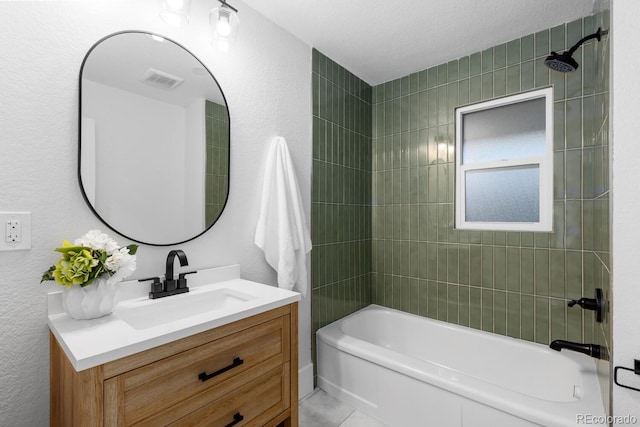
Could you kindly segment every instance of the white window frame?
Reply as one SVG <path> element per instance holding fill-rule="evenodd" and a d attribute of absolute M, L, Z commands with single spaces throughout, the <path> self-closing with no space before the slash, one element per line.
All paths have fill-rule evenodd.
<path fill-rule="evenodd" d="M 481 230 L 518 231 L 528 231 L 551 232 L 553 227 L 553 91 L 552 86 L 545 88 L 456 108 L 455 113 L 456 160 L 455 183 L 455 224 L 457 229 Z M 464 118 L 465 114 L 501 107 L 538 98 L 545 98 L 545 149 L 544 154 L 540 156 L 484 162 L 462 163 L 462 153 Z M 466 220 L 466 201 L 465 174 L 470 171 L 511 168 L 520 166 L 537 166 L 539 170 L 539 222 L 483 222 L 475 221 L 471 222 Z"/>

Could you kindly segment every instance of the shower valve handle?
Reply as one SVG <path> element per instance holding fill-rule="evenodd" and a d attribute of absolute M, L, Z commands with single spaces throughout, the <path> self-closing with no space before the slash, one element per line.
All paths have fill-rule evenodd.
<path fill-rule="evenodd" d="M 596 287 L 595 293 L 597 298 L 581 298 L 577 300 L 571 300 L 567 302 L 568 307 L 572 307 L 577 304 L 582 308 L 588 310 L 596 311 L 596 318 L 597 322 L 602 322 L 602 317 L 604 306 L 604 302 L 602 289 Z"/>
<path fill-rule="evenodd" d="M 572 307 L 577 304 L 578 305 L 584 309 L 592 310 L 596 310 L 597 308 L 597 304 L 596 299 L 590 298 L 581 298 L 578 300 L 572 300 L 568 302 L 568 307 Z"/>

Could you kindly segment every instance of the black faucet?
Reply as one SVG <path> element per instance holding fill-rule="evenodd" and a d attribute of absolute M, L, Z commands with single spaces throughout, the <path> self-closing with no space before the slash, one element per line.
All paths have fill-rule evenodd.
<path fill-rule="evenodd" d="M 601 345 L 595 344 L 586 344 L 578 343 L 562 340 L 555 340 L 550 343 L 550 348 L 559 351 L 564 348 L 565 349 L 582 353 L 600 360 L 603 354 Z"/>
<path fill-rule="evenodd" d="M 177 284 L 177 280 L 174 280 L 174 276 L 173 269 L 175 257 L 177 256 L 179 260 L 181 266 L 188 266 L 188 261 L 186 255 L 182 250 L 178 249 L 176 250 L 172 250 L 168 253 L 166 261 L 165 280 L 165 292 L 173 292 L 178 288 Z"/>
<path fill-rule="evenodd" d="M 178 249 L 176 250 L 171 250 L 167 256 L 166 263 L 165 280 L 161 284 L 159 277 L 154 277 L 138 280 L 142 282 L 143 281 L 152 280 L 151 289 L 149 293 L 149 298 L 154 299 L 179 294 L 189 292 L 189 288 L 187 286 L 187 279 L 184 277 L 188 274 L 196 273 L 197 271 L 184 272 L 179 274 L 178 280 L 174 279 L 173 267 L 176 255 L 177 256 L 181 266 L 188 266 L 188 261 L 186 255 L 182 250 Z"/>

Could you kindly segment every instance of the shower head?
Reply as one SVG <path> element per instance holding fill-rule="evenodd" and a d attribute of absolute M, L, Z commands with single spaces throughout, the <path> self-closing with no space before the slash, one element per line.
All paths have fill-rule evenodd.
<path fill-rule="evenodd" d="M 580 65 L 572 58 L 572 54 L 567 51 L 561 54 L 553 52 L 545 59 L 545 65 L 552 70 L 565 73 L 575 71 Z"/>
<path fill-rule="evenodd" d="M 552 51 L 550 55 L 544 61 L 545 65 L 552 70 L 565 73 L 575 71 L 579 66 L 576 60 L 572 58 L 573 53 L 584 43 L 589 40 L 595 38 L 600 42 L 602 33 L 601 28 L 598 28 L 596 33 L 584 37 L 580 40 L 570 49 L 560 54 Z"/>

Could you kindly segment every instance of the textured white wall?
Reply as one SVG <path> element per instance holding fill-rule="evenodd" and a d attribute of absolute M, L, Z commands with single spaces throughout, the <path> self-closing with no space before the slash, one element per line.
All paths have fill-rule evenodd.
<path fill-rule="evenodd" d="M 276 277 L 253 242 L 267 144 L 272 136 L 281 135 L 287 139 L 298 174 L 305 206 L 310 206 L 311 140 L 311 49 L 237 0 L 241 22 L 239 37 L 234 50 L 225 55 L 212 50 L 207 39 L 208 11 L 217 1 L 193 1 L 191 25 L 183 29 L 168 28 L 158 19 L 155 0 L 82 0 L 78 1 L 0 2 L 0 73 L 3 81 L 0 95 L 0 211 L 32 211 L 32 250 L 0 253 L 0 426 L 48 426 L 48 329 L 46 325 L 46 292 L 56 285 L 38 285 L 41 273 L 57 259 L 53 250 L 64 238 L 73 239 L 90 229 L 98 227 L 110 233 L 91 213 L 81 196 L 77 181 L 78 73 L 85 53 L 98 40 L 109 33 L 130 29 L 153 31 L 174 39 L 198 56 L 215 74 L 227 98 L 231 119 L 231 161 L 230 194 L 228 204 L 218 223 L 202 237 L 180 246 L 187 253 L 191 266 L 197 268 L 241 263 L 244 278 L 275 284 Z M 162 273 L 166 254 L 170 248 L 144 246 L 139 250 L 137 278 Z M 307 300 L 301 306 L 300 339 L 300 367 L 310 362 L 310 308 Z M 122 243 L 129 243 L 114 235 Z"/>
<path fill-rule="evenodd" d="M 616 0 L 612 5 L 612 132 L 613 136 L 612 173 L 612 249 L 613 337 L 613 366 L 632 368 L 634 359 L 640 359 L 640 309 L 640 284 L 638 264 L 640 257 L 640 232 L 638 228 L 638 214 L 640 210 L 640 199 L 638 191 L 640 150 L 638 139 L 640 132 L 640 122 L 638 118 L 638 99 L 640 95 L 640 80 L 637 75 L 640 68 L 640 58 L 637 54 L 637 44 L 640 39 L 640 27 L 636 21 L 640 13 L 640 2 L 629 0 Z M 640 393 L 613 385 L 612 391 L 614 416 L 634 415 L 640 422 Z M 619 378 L 623 384 L 640 387 L 640 378 L 628 372 L 622 372 Z"/>

